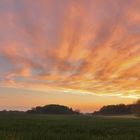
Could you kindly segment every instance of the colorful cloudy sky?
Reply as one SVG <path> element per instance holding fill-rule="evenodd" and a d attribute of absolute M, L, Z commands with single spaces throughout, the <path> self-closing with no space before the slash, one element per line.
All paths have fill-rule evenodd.
<path fill-rule="evenodd" d="M 22 109 L 24 110 L 33 106 L 54 103 L 62 104 L 71 106 L 76 109 L 78 108 L 82 111 L 90 111 L 98 109 L 101 106 L 105 104 L 130 103 L 140 97 L 140 0 L 0 0 L 0 109 Z"/>

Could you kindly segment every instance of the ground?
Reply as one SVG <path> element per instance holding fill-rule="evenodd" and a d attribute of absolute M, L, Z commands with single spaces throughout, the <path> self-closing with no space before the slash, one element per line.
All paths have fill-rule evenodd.
<path fill-rule="evenodd" d="M 140 119 L 138 118 L 127 118 L 109 117 L 81 116 L 69 116 L 43 115 L 39 115 L 19 114 L 0 114 L 0 140 L 123 140 L 127 139 L 128 140 L 140 140 Z"/>

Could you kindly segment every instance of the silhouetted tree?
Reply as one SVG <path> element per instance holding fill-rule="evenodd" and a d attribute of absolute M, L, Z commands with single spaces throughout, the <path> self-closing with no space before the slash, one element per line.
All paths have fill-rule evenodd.
<path fill-rule="evenodd" d="M 73 109 L 66 106 L 60 105 L 52 104 L 50 105 L 46 105 L 42 107 L 38 106 L 34 108 L 32 108 L 32 109 L 27 111 L 27 113 L 31 113 L 42 114 L 79 114 L 79 112 L 78 111 L 74 111 Z"/>
<path fill-rule="evenodd" d="M 133 113 L 138 116 L 140 116 L 140 99 L 138 100 L 137 100 L 132 109 Z"/>
<path fill-rule="evenodd" d="M 121 115 L 132 114 L 132 107 L 135 105 L 128 105 L 121 104 L 117 105 L 110 105 L 104 106 L 98 111 L 94 112 L 94 114 L 99 115 L 99 114 L 104 115 Z"/>

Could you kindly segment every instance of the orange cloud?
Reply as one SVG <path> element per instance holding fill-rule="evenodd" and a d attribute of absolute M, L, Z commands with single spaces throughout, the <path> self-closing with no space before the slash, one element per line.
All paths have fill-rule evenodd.
<path fill-rule="evenodd" d="M 14 86 L 45 90 L 49 88 L 61 90 L 71 90 L 71 92 L 88 93 L 100 95 L 106 95 L 131 96 L 139 97 L 140 88 L 140 42 L 139 38 L 140 32 L 140 12 L 139 8 L 140 4 L 138 0 L 130 1 L 124 1 L 120 0 L 116 1 L 106 0 L 108 1 L 86 0 L 88 1 L 80 0 L 76 1 L 72 0 L 60 2 L 48 0 L 48 1 L 41 0 L 39 4 L 33 1 L 34 0 L 17 2 L 13 0 L 11 5 L 14 10 L 4 13 L 0 16 L 2 17 L 6 16 L 0 25 L 0 29 L 9 37 L 3 38 L 0 49 L 0 55 L 4 60 L 6 66 L 4 66 L 5 72 L 2 72 L 1 84 L 5 81 L 7 76 L 8 78 L 7 82 Z M 12 22 L 10 27 L 8 21 Z"/>

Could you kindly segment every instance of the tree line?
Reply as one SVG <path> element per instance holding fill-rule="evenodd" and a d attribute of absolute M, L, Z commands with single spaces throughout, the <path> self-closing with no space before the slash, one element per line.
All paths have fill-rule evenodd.
<path fill-rule="evenodd" d="M 38 106 L 34 108 L 32 108 L 32 109 L 27 111 L 27 113 L 38 114 L 70 114 L 68 115 L 73 114 L 79 114 L 81 113 L 77 110 L 73 110 L 73 109 L 63 105 L 51 104 L 50 105 L 46 105 L 41 107 L 42 106 Z"/>
<path fill-rule="evenodd" d="M 92 114 L 97 115 L 123 115 L 132 114 L 140 116 L 140 100 L 139 100 L 137 101 L 135 102 L 137 103 L 126 105 L 124 104 L 110 105 L 103 106 L 99 111 L 96 111 Z"/>
<path fill-rule="evenodd" d="M 57 114 L 72 115 L 76 115 L 83 114 L 78 110 L 74 110 L 71 108 L 63 105 L 53 104 L 49 104 L 51 105 L 40 106 L 34 107 L 31 109 L 24 112 L 22 111 L 11 111 L 13 110 L 8 111 L 6 110 L 0 111 L 0 114 L 7 113 L 21 114 L 25 113 L 30 114 Z M 140 116 L 140 100 L 139 100 L 137 101 L 135 102 L 137 103 L 127 105 L 123 104 L 111 105 L 107 105 L 100 108 L 99 111 L 96 111 L 92 113 L 88 113 L 88 114 L 95 115 L 122 115 L 133 114 L 139 116 Z"/>

